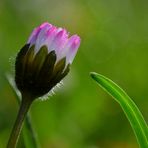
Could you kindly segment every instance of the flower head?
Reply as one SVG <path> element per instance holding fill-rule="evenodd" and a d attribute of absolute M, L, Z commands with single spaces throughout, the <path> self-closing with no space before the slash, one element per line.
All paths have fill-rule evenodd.
<path fill-rule="evenodd" d="M 22 48 L 18 54 L 16 59 L 15 70 L 15 78 L 16 84 L 18 88 L 22 93 L 25 92 L 30 93 L 35 99 L 35 97 L 39 97 L 47 93 L 58 83 L 66 76 L 69 71 L 69 68 L 77 52 L 78 48 L 80 44 L 80 37 L 76 35 L 74 35 L 70 37 L 69 36 L 68 32 L 64 29 L 62 28 L 58 28 L 48 23 L 44 23 L 38 27 L 34 29 L 28 40 L 26 45 Z"/>

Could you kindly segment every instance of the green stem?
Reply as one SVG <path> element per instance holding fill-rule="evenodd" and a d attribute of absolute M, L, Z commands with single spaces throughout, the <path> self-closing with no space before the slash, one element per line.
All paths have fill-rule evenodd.
<path fill-rule="evenodd" d="M 29 96 L 25 94 L 23 95 L 22 96 L 22 100 L 18 114 L 14 125 L 7 145 L 7 148 L 15 148 L 20 134 L 22 127 L 24 119 L 26 116 L 31 104 L 32 104 L 33 99 Z"/>
<path fill-rule="evenodd" d="M 29 113 L 28 113 L 26 117 L 26 119 L 24 123 L 25 127 L 22 132 L 23 132 L 23 137 L 25 145 L 25 147 L 40 148 L 40 145 L 38 141 L 36 133 L 32 125 L 31 117 Z M 14 80 L 12 76 L 13 75 L 8 74 L 4 75 L 6 76 L 6 80 L 7 80 L 9 85 L 12 89 L 16 99 L 17 99 L 18 104 L 22 103 L 21 102 L 21 97 L 20 93 L 16 87 Z"/>

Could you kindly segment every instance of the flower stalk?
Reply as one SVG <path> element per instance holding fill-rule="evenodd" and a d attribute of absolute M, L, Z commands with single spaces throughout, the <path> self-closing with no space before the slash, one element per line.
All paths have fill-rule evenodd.
<path fill-rule="evenodd" d="M 30 114 L 27 114 L 26 117 L 26 119 L 24 123 L 25 125 L 25 129 L 23 129 L 23 136 L 25 147 L 38 148 L 40 147 L 40 145 L 38 141 L 36 133 L 33 127 Z M 6 79 L 8 82 L 8 83 L 12 90 L 17 101 L 20 106 L 21 102 L 21 98 L 22 98 L 20 94 L 20 93 L 16 87 L 16 86 L 13 79 L 12 75 L 8 74 L 6 74 Z"/>
<path fill-rule="evenodd" d="M 29 95 L 24 93 L 22 96 L 22 100 L 18 114 L 14 125 L 7 145 L 7 148 L 15 148 L 20 134 L 22 128 L 23 122 L 31 105 L 33 101 L 33 99 L 29 97 L 31 96 Z"/>

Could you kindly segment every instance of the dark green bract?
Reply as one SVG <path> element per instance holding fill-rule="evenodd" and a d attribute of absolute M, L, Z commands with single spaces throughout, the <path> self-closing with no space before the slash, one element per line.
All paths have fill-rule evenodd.
<path fill-rule="evenodd" d="M 66 67 L 66 57 L 65 57 L 58 61 L 56 61 L 56 54 L 54 50 L 48 53 L 48 50 L 46 46 L 42 46 L 38 52 L 36 54 L 35 51 L 34 47 L 35 46 L 29 47 L 31 45 L 27 44 L 20 50 L 16 58 L 15 69 L 15 78 L 16 84 L 21 93 L 28 93 L 34 98 L 40 97 L 46 94 L 47 93 L 68 74 L 70 65 L 67 65 Z"/>

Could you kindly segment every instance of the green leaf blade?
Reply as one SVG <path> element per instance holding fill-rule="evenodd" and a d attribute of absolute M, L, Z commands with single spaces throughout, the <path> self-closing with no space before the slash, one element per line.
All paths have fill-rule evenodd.
<path fill-rule="evenodd" d="M 116 84 L 111 80 L 102 75 L 92 72 L 90 75 L 101 87 L 102 88 L 109 94 L 119 103 L 127 117 L 132 127 L 137 138 L 137 140 L 141 148 L 148 148 L 148 127 L 141 113 L 136 105 L 126 93 L 124 90 L 123 90 Z"/>

